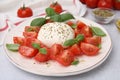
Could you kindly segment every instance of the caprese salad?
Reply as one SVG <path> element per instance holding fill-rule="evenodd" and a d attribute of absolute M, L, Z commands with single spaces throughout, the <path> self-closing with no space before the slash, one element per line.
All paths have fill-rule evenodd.
<path fill-rule="evenodd" d="M 82 56 L 83 55 L 90 56 L 94 56 L 98 55 L 101 48 L 102 42 L 102 37 L 106 36 L 106 35 L 100 28 L 92 26 L 90 26 L 83 22 L 79 20 L 76 20 L 72 14 L 68 13 L 66 13 L 56 12 L 53 8 L 49 7 L 47 8 L 46 9 L 46 16 L 33 19 L 29 26 L 25 26 L 23 33 L 23 37 L 15 36 L 13 38 L 14 43 L 10 43 L 6 44 L 6 46 L 9 50 L 13 51 L 17 51 L 23 56 L 27 58 L 33 58 L 37 61 L 40 62 L 48 62 L 46 61 L 52 60 L 56 61 L 62 65 L 65 66 L 76 65 L 80 62 L 79 61 L 77 58 Z"/>

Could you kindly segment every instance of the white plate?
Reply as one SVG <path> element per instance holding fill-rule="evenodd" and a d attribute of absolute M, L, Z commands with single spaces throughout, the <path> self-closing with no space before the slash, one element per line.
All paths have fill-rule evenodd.
<path fill-rule="evenodd" d="M 24 22 L 15 28 L 10 31 L 7 35 L 4 42 L 4 48 L 6 52 L 6 54 L 11 62 L 16 66 L 23 70 L 27 71 L 28 72 L 40 75 L 49 76 L 67 76 L 83 73 L 89 71 L 98 66 L 103 62 L 104 62 L 110 53 L 110 52 L 112 48 L 112 44 L 111 39 L 109 35 L 105 29 L 100 25 L 90 20 L 88 20 L 84 18 L 76 18 L 78 19 L 86 23 L 86 24 L 95 26 L 100 28 L 105 32 L 107 36 L 102 38 L 102 47 L 97 56 L 91 56 L 93 57 L 85 56 L 79 57 L 80 63 L 78 65 L 74 66 L 72 65 L 68 67 L 64 67 L 62 66 L 58 63 L 54 61 L 49 61 L 48 64 L 44 63 L 39 63 L 37 62 L 33 59 L 29 59 L 22 56 L 17 52 L 13 52 L 8 50 L 5 45 L 7 44 L 5 43 L 13 43 L 13 37 L 16 36 L 22 36 L 22 31 L 23 33 L 24 28 L 26 25 L 30 25 L 30 23 L 32 19 L 30 20 L 28 20 Z"/>

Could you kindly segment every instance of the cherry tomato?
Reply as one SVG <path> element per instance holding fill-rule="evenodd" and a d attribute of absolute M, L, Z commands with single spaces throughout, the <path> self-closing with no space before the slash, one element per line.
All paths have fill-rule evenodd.
<path fill-rule="evenodd" d="M 13 40 L 15 44 L 18 44 L 23 45 L 25 41 L 25 38 L 19 37 L 13 37 Z"/>
<path fill-rule="evenodd" d="M 103 8 L 112 8 L 113 7 L 113 3 L 112 0 L 99 0 L 98 5 L 98 7 Z"/>
<path fill-rule="evenodd" d="M 39 27 L 35 26 L 25 26 L 25 32 L 34 32 L 38 33 L 40 29 Z"/>
<path fill-rule="evenodd" d="M 77 21 L 76 25 L 77 23 L 77 28 L 81 29 L 82 28 L 88 26 L 86 24 L 81 21 Z"/>
<path fill-rule="evenodd" d="M 53 3 L 49 6 L 54 9 L 56 13 L 60 14 L 63 10 L 62 11 L 62 6 L 57 2 Z"/>
<path fill-rule="evenodd" d="M 19 53 L 24 56 L 27 57 L 29 57 L 30 58 L 35 56 L 38 52 L 38 50 L 27 46 L 20 46 L 19 49 Z"/>
<path fill-rule="evenodd" d="M 23 32 L 23 36 L 26 38 L 29 37 L 33 38 L 37 38 L 37 35 L 39 35 L 35 32 Z"/>
<path fill-rule="evenodd" d="M 84 4 L 86 3 L 86 0 L 78 0 Z"/>
<path fill-rule="evenodd" d="M 59 44 L 54 44 L 50 49 L 51 54 L 50 52 L 50 58 L 54 60 L 56 60 L 57 56 L 63 51 L 63 47 Z"/>
<path fill-rule="evenodd" d="M 100 43 L 101 45 L 101 37 L 97 36 L 92 36 L 94 37 L 89 37 L 85 38 L 85 42 L 93 45 L 98 46 Z"/>
<path fill-rule="evenodd" d="M 71 63 L 74 61 L 74 57 L 71 52 L 72 51 L 66 50 L 64 50 L 57 58 L 57 60 L 56 58 L 57 62 L 64 66 L 68 66 L 72 64 Z"/>
<path fill-rule="evenodd" d="M 49 60 L 50 59 L 49 54 L 50 54 L 49 49 L 46 48 L 47 52 L 47 54 L 43 54 L 39 52 L 40 53 L 36 53 L 38 54 L 34 57 L 35 60 L 41 62 L 45 62 Z"/>
<path fill-rule="evenodd" d="M 86 5 L 91 8 L 96 8 L 98 3 L 98 0 L 86 0 Z"/>
<path fill-rule="evenodd" d="M 29 17 L 33 15 L 33 12 L 31 8 L 27 7 L 26 8 L 23 4 L 23 7 L 19 8 L 17 12 L 17 16 L 21 18 Z"/>
<path fill-rule="evenodd" d="M 120 10 L 120 0 L 113 0 L 114 4 L 114 8 L 118 10 Z"/>
<path fill-rule="evenodd" d="M 72 45 L 74 46 L 71 46 L 69 50 L 71 51 L 74 56 L 77 56 L 82 55 L 80 47 L 76 44 Z"/>
<path fill-rule="evenodd" d="M 91 56 L 96 55 L 98 54 L 99 48 L 91 44 L 85 43 L 84 42 L 80 44 L 82 45 L 80 46 L 82 51 L 85 55 Z"/>

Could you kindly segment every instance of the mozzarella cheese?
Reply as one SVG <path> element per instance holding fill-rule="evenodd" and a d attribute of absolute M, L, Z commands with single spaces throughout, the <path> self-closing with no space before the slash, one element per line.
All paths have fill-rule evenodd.
<path fill-rule="evenodd" d="M 52 45 L 56 43 L 56 44 L 60 44 L 63 45 L 63 43 L 67 40 L 75 38 L 74 37 L 74 32 L 72 28 L 68 25 L 64 23 L 55 22 L 53 23 L 48 23 L 43 25 L 40 30 L 38 34 L 38 39 L 44 44 L 49 47 L 53 46 Z"/>

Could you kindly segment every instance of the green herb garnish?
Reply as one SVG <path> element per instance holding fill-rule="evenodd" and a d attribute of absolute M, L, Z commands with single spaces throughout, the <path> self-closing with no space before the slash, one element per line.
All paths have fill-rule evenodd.
<path fill-rule="evenodd" d="M 8 49 L 12 51 L 18 51 L 20 45 L 18 44 L 6 44 L 7 49 Z"/>

